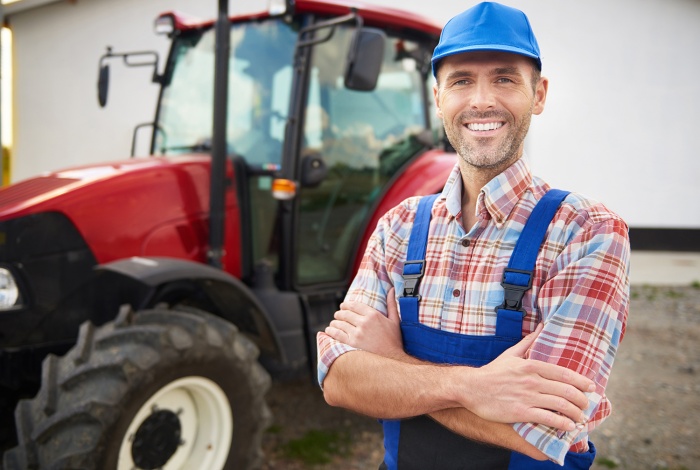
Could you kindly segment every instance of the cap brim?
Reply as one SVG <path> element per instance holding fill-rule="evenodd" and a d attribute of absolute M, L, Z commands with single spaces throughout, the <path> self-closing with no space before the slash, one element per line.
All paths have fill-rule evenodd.
<path fill-rule="evenodd" d="M 491 51 L 512 53 L 525 56 L 534 59 L 539 69 L 541 70 L 541 61 L 538 56 L 526 50 L 510 46 L 495 44 L 489 45 L 467 46 L 454 50 L 447 51 L 444 53 L 433 57 L 432 60 L 433 73 L 435 74 L 435 64 L 446 57 L 463 53 L 485 51 Z"/>

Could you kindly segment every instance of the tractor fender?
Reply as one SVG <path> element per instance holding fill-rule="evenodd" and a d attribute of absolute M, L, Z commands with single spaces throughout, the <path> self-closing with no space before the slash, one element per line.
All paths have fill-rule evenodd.
<path fill-rule="evenodd" d="M 267 310 L 251 289 L 240 280 L 222 270 L 195 261 L 163 257 L 132 257 L 98 265 L 95 269 L 97 273 L 108 272 L 128 278 L 145 286 L 139 300 L 131 299 L 133 309 L 143 309 L 152 308 L 164 303 L 176 310 L 179 305 L 200 309 L 220 317 L 234 325 L 257 345 L 262 355 L 286 362 L 285 354 L 275 327 Z"/>

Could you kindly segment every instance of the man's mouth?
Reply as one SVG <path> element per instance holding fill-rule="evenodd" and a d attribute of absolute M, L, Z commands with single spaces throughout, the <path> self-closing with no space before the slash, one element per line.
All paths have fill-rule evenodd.
<path fill-rule="evenodd" d="M 489 122 L 487 123 L 468 123 L 467 126 L 468 129 L 474 131 L 489 131 L 497 129 L 503 126 L 503 122 Z"/>

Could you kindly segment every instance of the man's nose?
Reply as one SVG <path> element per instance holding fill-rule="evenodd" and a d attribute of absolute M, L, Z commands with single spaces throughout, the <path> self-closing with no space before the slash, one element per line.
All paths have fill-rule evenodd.
<path fill-rule="evenodd" d="M 485 110 L 491 108 L 495 105 L 495 95 L 491 86 L 491 84 L 484 81 L 480 81 L 474 84 L 470 98 L 470 106 L 472 109 Z"/>

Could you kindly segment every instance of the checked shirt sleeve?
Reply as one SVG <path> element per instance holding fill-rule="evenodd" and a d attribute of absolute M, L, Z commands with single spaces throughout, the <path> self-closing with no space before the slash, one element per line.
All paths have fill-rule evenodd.
<path fill-rule="evenodd" d="M 572 444 L 585 443 L 589 432 L 610 414 L 610 405 L 605 396 L 605 390 L 619 343 L 624 334 L 628 310 L 629 292 L 628 270 L 629 266 L 629 243 L 627 226 L 620 218 L 612 217 L 605 220 L 587 220 L 552 264 L 546 281 L 537 294 L 537 306 L 544 322 L 544 329 L 531 348 L 530 358 L 564 366 L 595 381 L 597 389 L 588 394 L 589 406 L 584 412 L 588 421 L 573 431 L 565 433 L 543 425 L 531 423 L 516 423 L 513 428 L 531 444 L 561 465 Z"/>

